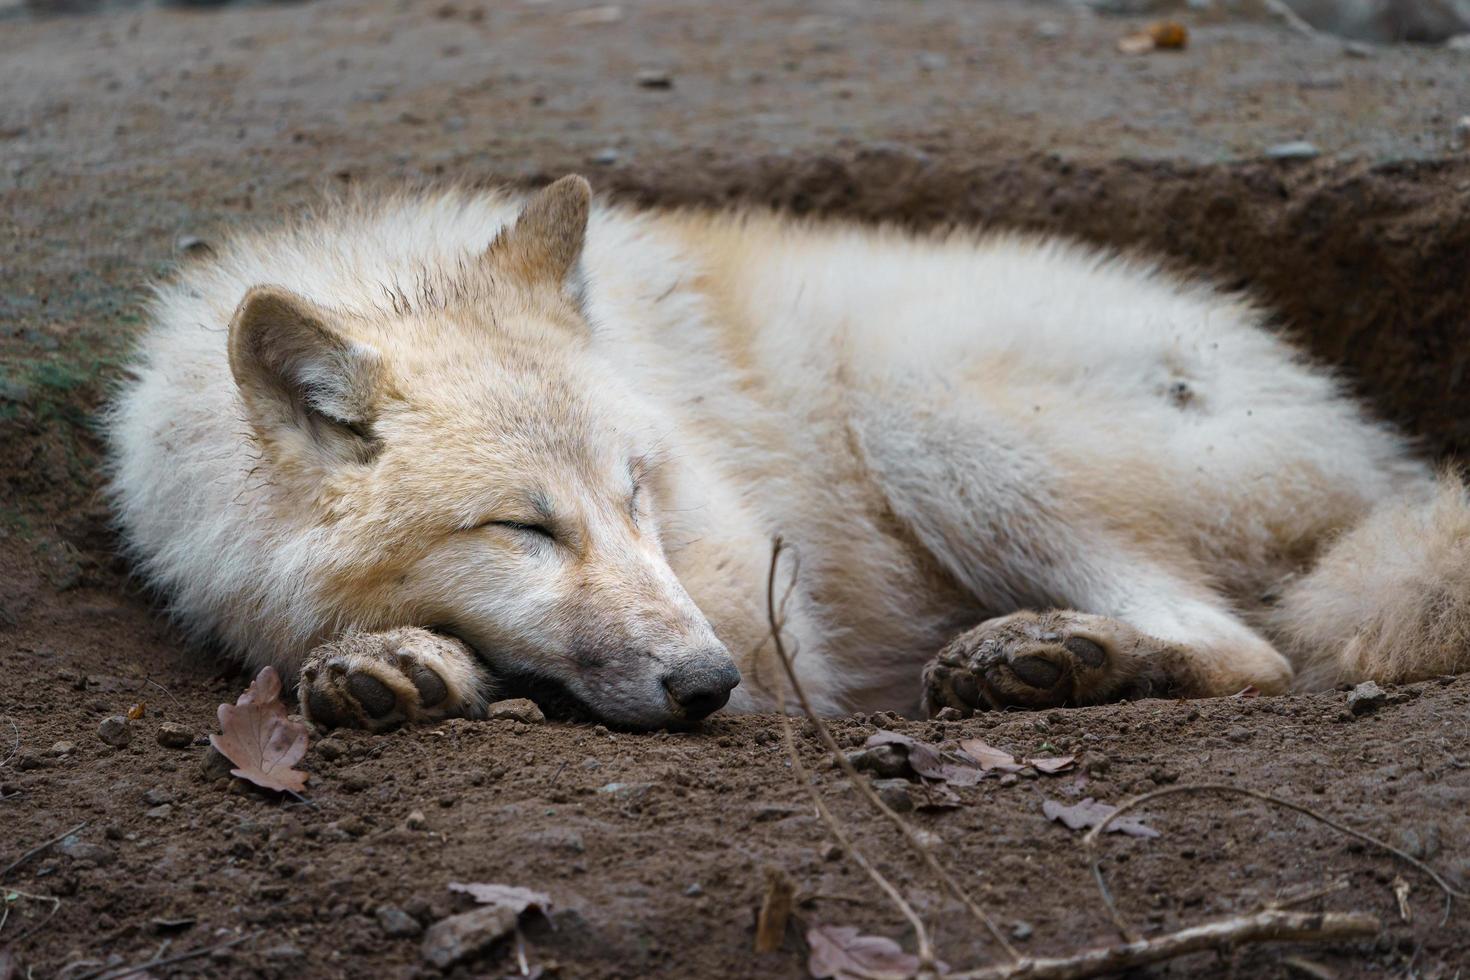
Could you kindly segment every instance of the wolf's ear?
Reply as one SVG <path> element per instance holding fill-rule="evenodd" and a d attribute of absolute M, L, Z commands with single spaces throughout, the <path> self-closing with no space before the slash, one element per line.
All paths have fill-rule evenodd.
<path fill-rule="evenodd" d="M 344 336 L 334 325 L 335 315 L 303 297 L 277 286 L 253 287 L 239 305 L 230 324 L 228 345 L 230 368 L 259 433 L 278 449 L 303 453 L 323 461 L 367 461 L 377 452 L 378 444 L 372 433 L 375 401 L 384 371 L 377 351 Z"/>
<path fill-rule="evenodd" d="M 514 225 L 503 231 L 490 246 L 486 257 L 508 268 L 527 282 L 550 282 L 576 290 L 574 271 L 583 250 L 591 203 L 591 187 L 585 179 L 577 175 L 568 175 L 556 181 L 534 195 L 525 206 Z"/>

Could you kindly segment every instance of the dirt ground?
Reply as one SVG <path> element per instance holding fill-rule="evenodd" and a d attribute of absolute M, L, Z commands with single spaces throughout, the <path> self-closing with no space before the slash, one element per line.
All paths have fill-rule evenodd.
<path fill-rule="evenodd" d="M 1464 383 L 1470 348 L 1470 168 L 1453 123 L 1470 111 L 1470 53 L 1441 48 L 1350 48 L 1263 21 L 1192 19 L 1188 50 L 1126 58 L 1113 45 L 1141 22 L 1093 16 L 1066 4 L 956 0 L 727 4 L 348 0 L 202 7 L 118 4 L 55 18 L 0 3 L 0 701 L 0 868 L 79 823 L 85 827 L 0 876 L 0 976 L 77 977 L 241 938 L 236 946 L 151 972 L 156 976 L 438 976 L 421 955 L 421 928 L 469 906 L 450 881 L 523 884 L 553 897 L 551 920 L 526 921 L 527 968 L 562 977 L 753 977 L 806 975 L 800 925 L 777 953 L 751 952 L 766 868 L 781 868 L 797 883 L 799 923 L 851 925 L 913 945 L 901 919 L 839 855 L 791 777 L 775 718 L 717 716 L 694 733 L 631 735 L 579 724 L 459 723 L 377 737 L 343 733 L 312 742 L 306 803 L 271 798 L 209 768 L 205 736 L 247 679 L 184 644 L 113 555 L 93 419 L 136 331 L 146 282 L 226 226 L 283 215 L 346 183 L 537 181 L 578 169 L 602 189 L 647 204 L 753 203 L 925 227 L 968 221 L 1072 233 L 1102 244 L 1146 248 L 1254 291 L 1281 312 L 1280 325 L 1439 458 L 1470 452 Z M 854 745 L 880 726 L 934 739 L 978 736 L 1017 753 L 1079 753 L 1073 772 L 961 788 L 962 807 L 910 817 L 1026 953 L 1055 955 L 1115 939 L 1075 833 L 1043 818 L 1042 801 L 1111 800 L 1179 782 L 1224 782 L 1280 795 L 1396 845 L 1470 890 L 1470 677 L 1401 687 L 1374 713 L 1348 712 L 1345 694 L 1133 704 L 942 723 L 859 717 L 834 723 L 840 741 Z M 1457 978 L 1470 966 L 1470 931 L 1462 904 L 1445 920 L 1434 884 L 1393 857 L 1292 814 L 1237 799 L 1171 797 L 1145 808 L 1158 839 L 1108 838 L 1103 865 L 1125 915 L 1147 934 L 1260 905 L 1344 877 L 1348 886 L 1305 907 L 1373 911 L 1386 925 L 1377 939 L 1327 947 L 1267 947 L 1198 955 L 1142 976 Z M 995 955 L 804 736 L 802 754 L 831 803 L 933 926 L 949 964 L 978 965 Z M 513 943 L 502 942 L 450 969 L 454 977 L 521 975 Z M 126 747 L 103 742 L 98 723 L 142 703 Z M 184 725 L 193 743 L 166 749 L 156 738 L 163 722 Z M 1271 157 L 1269 147 L 1310 140 L 1318 155 Z M 1410 887 L 1406 922 L 1393 893 L 1398 876 Z"/>

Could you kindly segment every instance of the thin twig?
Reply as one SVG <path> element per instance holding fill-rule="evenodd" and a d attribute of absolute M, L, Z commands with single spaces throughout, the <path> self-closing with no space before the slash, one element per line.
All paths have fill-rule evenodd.
<path fill-rule="evenodd" d="M 4 880 L 12 872 L 27 862 L 45 851 L 55 844 L 86 827 L 89 821 L 84 821 L 70 829 L 36 846 L 13 861 L 0 872 L 0 881 Z"/>
<path fill-rule="evenodd" d="M 6 716 L 6 720 L 10 725 L 14 733 L 14 744 L 2 762 L 0 760 L 0 769 L 6 766 L 18 755 L 22 740 L 20 730 L 13 718 Z"/>
<path fill-rule="evenodd" d="M 1096 850 L 1098 836 L 1118 817 L 1144 803 L 1163 796 L 1180 793 L 1222 793 L 1244 796 L 1285 808 L 1309 817 L 1337 831 L 1386 851 L 1414 867 L 1433 881 L 1445 895 L 1445 913 L 1441 924 L 1449 918 L 1453 897 L 1470 898 L 1454 888 L 1427 865 L 1398 848 L 1369 835 L 1338 823 L 1310 807 L 1261 792 L 1228 784 L 1192 784 L 1166 787 L 1133 797 L 1123 802 L 1084 836 L 1082 843 L 1093 856 L 1092 871 L 1107 908 L 1114 923 L 1126 939 L 1136 940 L 1137 936 L 1122 918 L 1105 883 Z"/>
<path fill-rule="evenodd" d="M 774 596 L 776 574 L 785 545 L 778 536 L 774 541 L 768 583 L 767 603 L 773 641 L 779 661 L 805 715 L 815 729 L 822 743 L 850 782 L 876 811 L 896 827 L 914 852 L 921 858 L 932 873 L 986 930 L 1014 963 L 1022 958 L 989 916 L 978 906 L 917 837 L 907 821 L 885 804 L 866 779 L 859 774 L 834 740 L 829 731 L 811 705 L 801 685 L 784 644 L 780 621 L 777 617 Z M 787 748 L 794 753 L 794 737 Z M 785 728 L 789 729 L 789 721 L 784 721 Z"/>
<path fill-rule="evenodd" d="M 1337 40 L 1315 28 L 1298 14 L 1283 0 L 1263 0 L 1263 4 L 1269 12 L 1281 20 L 1294 31 L 1314 40 Z"/>
<path fill-rule="evenodd" d="M 181 708 L 184 706 L 182 704 L 172 692 L 162 685 L 157 682 L 152 680 L 150 676 L 144 678 L 145 683 L 149 684 L 166 694 L 173 702 L 177 706 Z"/>
<path fill-rule="evenodd" d="M 256 932 L 206 947 L 201 947 L 161 959 L 157 957 L 134 965 L 118 968 L 108 968 L 83 975 L 76 980 L 118 980 L 146 970 L 150 970 L 209 955 L 215 952 L 232 947 L 257 938 L 262 933 Z"/>
<path fill-rule="evenodd" d="M 2 929 L 9 916 L 9 896 L 23 897 L 35 901 L 51 903 L 51 907 L 43 919 L 28 926 L 20 932 L 9 939 L 10 943 L 14 944 L 46 925 L 56 914 L 61 904 L 61 900 L 54 896 L 34 894 L 12 888 L 5 888 L 0 896 L 6 898 L 4 913 L 0 918 L 0 929 Z"/>
<path fill-rule="evenodd" d="M 1264 910 L 1279 910 L 1303 904 L 1348 889 L 1350 885 L 1350 880 L 1344 877 L 1304 891 L 1279 897 L 1265 905 Z"/>
<path fill-rule="evenodd" d="M 1212 950 L 1223 944 L 1274 942 L 1330 942 L 1374 936 L 1380 931 L 1381 923 L 1374 915 L 1356 912 L 1307 913 L 1269 910 L 1197 925 L 1148 939 L 1088 950 L 1068 957 L 1027 959 L 1019 962 L 948 974 L 945 980 L 1079 980 L 1129 970 L 1196 952 Z"/>
<path fill-rule="evenodd" d="M 776 697 L 781 715 L 781 733 L 786 743 L 786 752 L 791 758 L 791 773 L 811 797 L 811 803 L 845 853 L 875 884 L 913 928 L 919 950 L 919 967 L 935 968 L 932 944 L 922 919 L 900 892 L 857 847 L 840 822 L 826 806 L 801 761 L 801 754 L 797 750 L 797 739 L 791 729 L 791 717 L 786 714 L 785 686 L 778 682 Z"/>

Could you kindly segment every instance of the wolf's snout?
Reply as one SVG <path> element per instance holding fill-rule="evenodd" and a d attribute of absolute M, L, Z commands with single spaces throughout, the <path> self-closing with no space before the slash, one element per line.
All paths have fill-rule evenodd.
<path fill-rule="evenodd" d="M 710 657 L 675 669 L 661 680 L 669 696 L 679 707 L 685 719 L 691 721 L 702 719 L 717 711 L 727 703 L 730 693 L 741 681 L 740 673 L 728 656 L 722 652 L 716 657 Z"/>

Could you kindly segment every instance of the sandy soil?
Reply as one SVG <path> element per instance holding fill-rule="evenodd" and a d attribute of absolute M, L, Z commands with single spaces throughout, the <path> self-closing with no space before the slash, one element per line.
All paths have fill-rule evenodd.
<path fill-rule="evenodd" d="M 803 976 L 805 957 L 797 925 L 779 953 L 750 952 L 766 868 L 783 868 L 798 885 L 800 922 L 850 924 L 912 944 L 901 920 L 828 844 L 791 776 L 772 717 L 717 717 L 695 733 L 634 736 L 578 725 L 455 724 L 375 738 L 345 732 L 312 744 L 306 805 L 257 793 L 208 766 L 204 737 L 245 679 L 182 643 L 117 561 L 102 502 L 94 416 L 139 320 L 145 282 L 221 227 L 286 213 L 347 182 L 538 180 L 578 168 L 604 189 L 650 204 L 751 202 L 926 227 L 962 220 L 1067 232 L 1101 243 L 1151 249 L 1255 291 L 1282 312 L 1280 324 L 1439 457 L 1470 451 L 1470 417 L 1458 396 L 1470 356 L 1470 164 L 1455 145 L 1452 122 L 1470 109 L 1470 54 L 1439 49 L 1350 50 L 1259 22 L 1196 22 L 1187 52 L 1124 58 L 1113 47 L 1138 21 L 1085 16 L 1062 4 L 978 2 L 756 4 L 355 2 L 201 8 L 138 6 L 49 19 L 0 8 L 0 866 L 82 821 L 86 827 L 3 876 L 0 945 L 36 976 L 77 976 L 244 936 L 237 947 L 154 972 L 156 976 L 432 976 L 417 930 L 467 906 L 449 881 L 503 882 L 545 890 L 557 903 L 550 923 L 527 922 L 527 962 L 555 976 Z M 1180 782 L 1223 781 L 1293 798 L 1429 861 L 1462 889 L 1470 885 L 1470 678 L 1400 688 L 1378 712 L 1352 715 L 1343 695 L 1127 705 L 946 723 L 854 718 L 835 726 L 847 745 L 883 726 L 934 739 L 976 736 L 1016 752 L 1079 752 L 1074 772 L 961 789 L 961 808 L 912 816 L 1025 952 L 1057 954 L 1113 938 L 1074 834 L 1042 817 L 1042 800 L 1108 799 Z M 1125 914 L 1147 933 L 1259 906 L 1281 894 L 1345 876 L 1348 887 L 1307 907 L 1374 911 L 1387 925 L 1375 940 L 1323 949 L 1267 948 L 1198 956 L 1147 976 L 1300 977 L 1304 959 L 1347 977 L 1453 977 L 1470 962 L 1470 932 L 1459 906 L 1447 922 L 1427 877 L 1306 819 L 1237 800 L 1170 798 L 1147 807 L 1159 839 L 1109 838 L 1104 865 Z M 827 765 L 809 736 L 802 751 L 832 803 L 935 927 L 946 960 L 967 966 L 995 955 Z M 451 970 L 457 977 L 518 975 L 512 943 L 499 943 Z M 143 703 L 125 748 L 100 740 L 99 722 Z M 1268 146 L 1309 139 L 1315 159 L 1268 159 Z M 195 736 L 183 749 L 156 741 L 165 721 Z M 1392 884 L 1407 881 L 1413 921 L 1401 921 Z"/>

